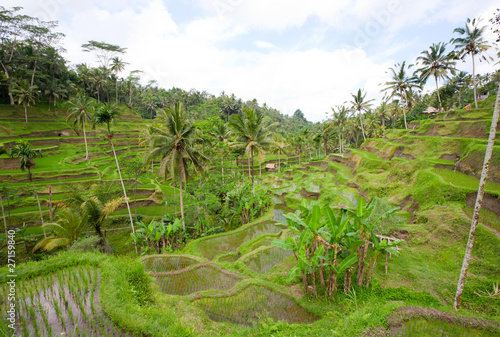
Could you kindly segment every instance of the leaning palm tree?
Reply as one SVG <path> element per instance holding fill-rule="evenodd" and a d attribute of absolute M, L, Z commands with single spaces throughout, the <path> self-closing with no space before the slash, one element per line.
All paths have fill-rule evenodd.
<path fill-rule="evenodd" d="M 235 149 L 244 149 L 246 154 L 250 156 L 251 160 L 250 166 L 251 170 L 252 190 L 254 193 L 254 174 L 253 170 L 254 164 L 254 155 L 256 151 L 261 162 L 264 160 L 265 152 L 270 149 L 273 144 L 272 135 L 272 129 L 278 124 L 274 123 L 271 124 L 269 118 L 257 113 L 254 109 L 247 108 L 243 110 L 244 116 L 237 114 L 231 116 L 229 125 L 235 138 L 234 142 L 230 145 Z"/>
<path fill-rule="evenodd" d="M 149 146 L 150 150 L 147 154 L 145 160 L 148 163 L 155 159 L 161 160 L 159 170 L 166 182 L 169 173 L 174 181 L 177 176 L 179 183 L 181 216 L 182 220 L 182 227 L 185 231 L 183 196 L 183 183 L 186 184 L 189 177 L 189 164 L 191 164 L 194 170 L 200 174 L 203 174 L 203 163 L 208 159 L 194 147 L 196 130 L 192 123 L 187 120 L 182 103 L 178 102 L 177 104 L 167 107 L 166 111 L 162 110 L 158 110 L 158 119 L 163 122 L 161 126 L 150 126 L 150 136 Z"/>
<path fill-rule="evenodd" d="M 477 110 L 477 87 L 475 71 L 475 55 L 479 55 L 479 60 L 487 60 L 486 56 L 482 55 L 481 54 L 487 51 L 491 47 L 484 38 L 486 26 L 479 27 L 480 19 L 472 19 L 468 18 L 466 22 L 465 27 L 461 27 L 454 29 L 454 33 L 459 33 L 462 37 L 453 38 L 451 41 L 455 46 L 457 57 L 463 60 L 469 54 L 471 55 L 472 65 L 472 73 L 474 93 L 474 99 L 475 107 Z"/>
<path fill-rule="evenodd" d="M 446 53 L 446 48 L 447 44 L 440 42 L 440 43 L 431 45 L 428 50 L 423 50 L 417 59 L 422 66 L 417 72 L 421 73 L 421 81 L 426 82 L 429 77 L 433 76 L 435 80 L 437 94 L 440 107 L 440 110 L 443 110 L 442 102 L 439 91 L 438 79 L 449 79 L 448 73 L 455 75 L 456 71 L 454 58 L 454 54 L 450 53 Z"/>
<path fill-rule="evenodd" d="M 471 256 L 477 230 L 481 208 L 483 200 L 486 183 L 488 176 L 489 166 L 494 146 L 499 118 L 500 112 L 500 85 L 497 91 L 497 96 L 490 129 L 489 136 L 484 159 L 480 182 L 476 199 L 474 211 L 472 218 L 470 231 L 463 262 L 458 282 L 457 289 L 454 301 L 454 309 L 459 310 L 461 303 L 462 295 L 469 266 L 472 256 Z"/>
<path fill-rule="evenodd" d="M 352 96 L 352 101 L 350 102 L 352 105 L 352 110 L 357 111 L 358 113 L 363 139 L 365 142 L 366 138 L 365 133 L 363 125 L 362 114 L 363 111 L 367 111 L 369 110 L 374 99 L 369 100 L 365 100 L 366 98 L 366 92 L 363 96 L 361 89 L 358 89 L 358 90 L 357 94 L 351 94 Z"/>
<path fill-rule="evenodd" d="M 410 77 L 407 72 L 413 65 L 411 64 L 407 66 L 405 60 L 404 62 L 395 64 L 394 67 L 388 68 L 391 75 L 391 80 L 385 83 L 385 87 L 382 91 L 390 91 L 389 98 L 399 97 L 402 103 L 403 104 L 407 91 L 413 88 L 421 88 L 419 78 L 413 73 Z M 405 114 L 404 105 L 403 106 L 403 110 L 405 130 L 407 128 L 406 113 Z M 382 120 L 383 124 L 385 126 L 384 120 Z"/>
<path fill-rule="evenodd" d="M 86 161 L 89 160 L 89 156 L 87 140 L 86 133 L 86 124 L 91 124 L 92 120 L 93 113 L 94 107 L 94 99 L 86 97 L 81 91 L 75 96 L 71 98 L 68 102 L 70 106 L 68 110 L 67 123 L 71 118 L 75 118 L 74 122 L 74 126 L 81 125 L 83 130 L 85 146 L 86 153 L 85 158 Z"/>
<path fill-rule="evenodd" d="M 110 125 L 112 123 L 117 119 L 120 114 L 118 110 L 114 105 L 110 104 L 102 104 L 96 108 L 93 117 L 93 124 L 95 125 L 106 124 L 108 133 L 107 138 L 111 145 L 119 177 L 121 183 L 126 204 L 131 224 L 132 233 L 135 233 L 135 229 L 129 203 L 120 168 L 115 149 L 113 141 L 113 133 L 111 132 Z"/>
<path fill-rule="evenodd" d="M 83 215 L 75 209 L 71 209 L 62 209 L 59 213 L 59 218 L 56 222 L 46 223 L 42 227 L 53 232 L 53 236 L 46 237 L 36 244 L 33 250 L 33 252 L 41 248 L 47 251 L 57 248 L 69 246 L 77 239 L 81 236 L 85 227 L 87 220 L 87 215 Z"/>

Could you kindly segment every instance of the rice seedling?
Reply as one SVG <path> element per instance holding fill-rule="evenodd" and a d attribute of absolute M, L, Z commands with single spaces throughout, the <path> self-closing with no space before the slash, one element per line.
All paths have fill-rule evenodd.
<path fill-rule="evenodd" d="M 274 320 L 284 320 L 290 323 L 311 323 L 318 319 L 304 309 L 294 301 L 280 294 L 260 286 L 250 286 L 235 295 L 226 297 L 204 298 L 195 301 L 207 314 L 209 318 L 215 321 L 223 321 L 232 322 L 236 324 L 250 325 L 264 318 L 271 318 Z"/>

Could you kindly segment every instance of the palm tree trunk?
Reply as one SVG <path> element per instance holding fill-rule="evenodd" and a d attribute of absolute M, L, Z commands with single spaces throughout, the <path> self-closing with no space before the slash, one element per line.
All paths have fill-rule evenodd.
<path fill-rule="evenodd" d="M 474 212 L 472 219 L 471 227 L 463 263 L 458 283 L 457 290 L 454 302 L 454 309 L 459 310 L 461 303 L 462 294 L 469 265 L 479 219 L 480 212 L 482 204 L 486 182 L 488 175 L 489 165 L 492 154 L 493 148 L 500 111 L 500 85 L 497 93 L 497 97 L 490 130 L 487 148 L 486 151 L 483 166 L 480 182 L 476 200 Z"/>
<path fill-rule="evenodd" d="M 362 118 L 362 114 L 360 110 L 359 112 L 360 124 L 362 132 L 364 142 L 365 140 L 366 142 L 366 140 L 363 124 Z"/>
<path fill-rule="evenodd" d="M 2 213 L 4 225 L 5 233 L 7 239 L 8 236 L 7 222 L 6 220 L 5 211 L 3 203 L 3 198 L 1 194 L 0 197 L 0 202 Z"/>
<path fill-rule="evenodd" d="M 435 79 L 437 94 L 440 107 L 440 112 L 443 111 L 444 111 L 441 100 L 439 90 L 437 79 L 436 75 L 435 78 Z M 477 109 L 477 106 L 476 107 Z"/>
<path fill-rule="evenodd" d="M 135 233 L 135 230 L 132 216 L 129 203 L 121 173 L 118 160 L 117 161 L 117 156 L 115 150 L 112 138 L 110 140 L 117 168 L 124 195 L 131 224 L 132 233 L 136 234 Z M 135 244 L 136 255 L 138 253 L 137 250 L 137 245 Z"/>
<path fill-rule="evenodd" d="M 253 146 L 251 149 L 251 173 L 252 189 L 252 193 L 256 192 L 254 190 L 254 173 L 253 166 L 254 168 L 254 163 Z"/>
<path fill-rule="evenodd" d="M 89 159 L 88 146 L 87 142 L 86 133 L 85 123 L 85 119 L 83 119 L 83 126 L 84 138 L 86 154 L 85 159 L 87 162 Z"/>
<path fill-rule="evenodd" d="M 38 194 L 35 190 L 35 195 L 36 197 L 39 210 L 42 226 L 44 225 L 43 212 L 42 214 L 41 206 Z M 43 230 L 44 234 L 44 238 L 46 238 L 46 234 L 45 227 Z"/>
<path fill-rule="evenodd" d="M 24 104 L 25 116 L 25 120 L 27 124 L 28 122 L 27 107 L 27 104 Z"/>
<path fill-rule="evenodd" d="M 475 68 L 474 55 L 475 54 L 471 53 L 472 60 L 473 80 L 474 99 L 474 101 L 476 110 L 478 108 L 477 101 L 477 86 L 476 81 Z"/>
<path fill-rule="evenodd" d="M 116 77 L 115 84 L 116 100 L 116 104 L 118 104 L 118 90 L 117 79 Z"/>
<path fill-rule="evenodd" d="M 186 230 L 185 225 L 184 214 L 183 197 L 182 180 L 182 176 L 179 172 L 179 180 L 180 198 L 180 206 L 181 212 L 182 226 L 184 232 Z"/>
<path fill-rule="evenodd" d="M 49 221 L 52 222 L 52 193 L 51 184 L 49 184 Z"/>
<path fill-rule="evenodd" d="M 11 85 L 9 79 L 9 74 L 7 69 L 2 61 L 0 61 L 0 65 L 1 64 L 4 71 L 4 73 L 6 77 L 8 85 L 8 94 L 10 102 L 10 105 L 15 105 L 15 103 L 13 95 L 11 93 Z"/>

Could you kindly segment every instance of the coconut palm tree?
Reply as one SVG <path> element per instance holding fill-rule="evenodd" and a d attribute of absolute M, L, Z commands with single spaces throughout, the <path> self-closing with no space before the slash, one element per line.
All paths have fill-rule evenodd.
<path fill-rule="evenodd" d="M 166 111 L 162 110 L 158 110 L 158 118 L 164 124 L 158 127 L 154 126 L 149 127 L 151 135 L 149 145 L 150 151 L 147 153 L 145 161 L 148 163 L 155 159 L 161 160 L 159 170 L 165 181 L 170 173 L 173 180 L 177 177 L 179 180 L 180 201 L 182 224 L 183 231 L 185 229 L 183 195 L 183 183 L 186 184 L 189 177 L 189 164 L 191 164 L 194 170 L 202 175 L 203 171 L 203 162 L 208 159 L 195 148 L 195 128 L 192 123 L 187 120 L 182 103 L 178 102 L 177 104 L 167 107 Z"/>
<path fill-rule="evenodd" d="M 113 105 L 108 103 L 109 104 L 102 104 L 97 107 L 93 115 L 93 123 L 95 127 L 95 125 L 106 124 L 108 133 L 107 138 L 111 146 L 117 168 L 118 173 L 122 188 L 129 215 L 129 219 L 131 224 L 132 233 L 135 233 L 135 229 L 129 203 L 120 168 L 113 142 L 113 133 L 111 132 L 110 125 L 112 123 L 119 117 L 120 113 L 117 108 Z M 137 246 L 136 251 L 137 253 Z"/>
<path fill-rule="evenodd" d="M 214 139 L 219 143 L 221 151 L 221 170 L 222 180 L 224 184 L 224 159 L 225 145 L 228 143 L 231 133 L 226 124 L 221 121 L 221 122 L 214 125 L 212 130 L 210 131 L 209 132 L 209 136 Z"/>
<path fill-rule="evenodd" d="M 14 94 L 15 99 L 18 103 L 23 105 L 25 113 L 25 118 L 27 124 L 28 122 L 27 107 L 31 105 L 35 104 L 35 99 L 40 92 L 40 91 L 36 85 L 30 85 L 28 81 L 22 80 L 19 84 L 15 85 L 12 91 L 13 96 Z"/>
<path fill-rule="evenodd" d="M 83 215 L 73 209 L 62 209 L 59 213 L 59 219 L 55 222 L 47 223 L 42 226 L 44 230 L 51 230 L 54 235 L 46 237 L 36 244 L 32 251 L 34 252 L 40 248 L 49 251 L 56 248 L 65 247 L 70 245 L 81 236 L 85 227 L 87 220 L 87 215 Z"/>
<path fill-rule="evenodd" d="M 459 95 L 458 108 L 462 107 L 462 92 L 464 88 L 468 87 L 468 86 L 471 82 L 471 75 L 464 71 L 460 71 L 456 76 L 452 78 L 450 82 L 457 88 Z"/>
<path fill-rule="evenodd" d="M 343 135 L 346 121 L 347 121 L 349 110 L 343 105 L 341 106 L 337 106 L 336 110 L 332 107 L 333 119 L 330 125 L 325 131 L 326 132 L 331 128 L 332 128 L 337 125 L 337 131 L 339 139 L 339 152 L 342 153 L 344 152 L 343 142 L 344 144 Z"/>
<path fill-rule="evenodd" d="M 421 80 L 425 83 L 431 75 L 435 80 L 437 95 L 441 111 L 443 108 L 438 85 L 438 79 L 449 79 L 448 75 L 450 72 L 453 76 L 456 72 L 454 57 L 454 54 L 450 53 L 446 53 L 446 43 L 440 42 L 441 43 L 431 45 L 428 50 L 423 50 L 417 60 L 423 66 L 417 70 L 421 75 Z"/>
<path fill-rule="evenodd" d="M 85 148 L 86 151 L 85 160 L 89 160 L 88 146 L 86 134 L 86 123 L 91 125 L 93 116 L 94 106 L 94 99 L 86 97 L 81 91 L 75 96 L 71 98 L 67 103 L 71 106 L 68 110 L 67 123 L 71 118 L 75 118 L 74 125 L 79 125 L 82 127 L 84 136 Z"/>
<path fill-rule="evenodd" d="M 112 60 L 110 69 L 115 75 L 116 76 L 115 81 L 116 103 L 117 105 L 118 103 L 118 74 L 123 71 L 128 63 L 125 62 L 118 57 L 113 57 Z"/>
<path fill-rule="evenodd" d="M 385 83 L 385 87 L 382 91 L 390 91 L 390 94 L 388 98 L 399 97 L 402 103 L 403 103 L 407 91 L 413 88 L 421 89 L 419 78 L 413 73 L 410 77 L 407 72 L 413 65 L 411 64 L 407 66 L 405 60 L 404 62 L 395 64 L 394 66 L 389 69 L 391 76 L 391 80 Z M 405 130 L 407 128 L 406 113 L 405 114 L 404 105 L 403 106 L 403 110 Z M 383 119 L 383 126 L 385 126 L 385 123 Z"/>
<path fill-rule="evenodd" d="M 361 89 L 358 89 L 358 90 L 357 94 L 351 94 L 352 96 L 352 101 L 350 102 L 352 105 L 352 110 L 357 111 L 359 116 L 361 129 L 364 142 L 366 139 L 365 132 L 364 130 L 362 116 L 363 111 L 367 111 L 369 110 L 374 99 L 368 100 L 366 100 L 366 92 L 363 96 Z"/>
<path fill-rule="evenodd" d="M 273 141 L 273 146 L 272 153 L 274 153 L 278 154 L 278 172 L 280 172 L 281 156 L 283 154 L 287 155 L 286 148 L 287 150 L 287 145 L 285 140 L 280 136 L 275 136 L 275 138 Z"/>
<path fill-rule="evenodd" d="M 230 145 L 236 149 L 244 149 L 246 154 L 251 156 L 251 161 L 250 165 L 251 169 L 252 190 L 254 193 L 254 174 L 253 170 L 254 164 L 254 155 L 256 151 L 261 162 L 264 161 L 265 151 L 271 149 L 273 144 L 272 135 L 272 129 L 278 124 L 274 123 L 271 124 L 269 118 L 255 112 L 255 109 L 247 108 L 243 110 L 244 117 L 238 114 L 232 115 L 230 121 L 229 125 L 236 140 Z"/>
<path fill-rule="evenodd" d="M 479 56 L 479 61 L 483 60 L 487 61 L 486 55 L 481 55 L 491 47 L 484 38 L 486 26 L 479 27 L 480 19 L 472 19 L 468 18 L 466 22 L 465 27 L 461 27 L 454 29 L 454 33 L 458 33 L 462 37 L 452 38 L 451 41 L 455 46 L 456 56 L 463 60 L 469 53 L 472 61 L 472 73 L 474 93 L 474 99 L 475 107 L 477 110 L 477 87 L 475 69 L 475 55 Z"/>

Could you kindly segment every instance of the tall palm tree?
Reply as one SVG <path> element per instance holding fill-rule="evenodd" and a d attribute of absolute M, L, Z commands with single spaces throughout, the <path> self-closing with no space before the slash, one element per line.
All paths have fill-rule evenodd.
<path fill-rule="evenodd" d="M 390 91 L 389 98 L 398 97 L 400 98 L 403 106 L 403 110 L 404 120 L 405 129 L 407 129 L 406 115 L 403 104 L 405 96 L 408 91 L 413 88 L 421 88 L 419 79 L 414 73 L 410 76 L 406 73 L 413 65 L 411 64 L 407 66 L 405 60 L 404 62 L 395 64 L 394 66 L 389 69 L 391 76 L 391 80 L 385 83 L 385 87 L 382 91 Z M 383 124 L 385 127 L 385 123 L 383 119 Z"/>
<path fill-rule="evenodd" d="M 374 99 L 366 100 L 366 92 L 363 96 L 361 89 L 358 89 L 358 92 L 355 94 L 351 94 L 352 96 L 352 100 L 350 103 L 352 104 L 352 108 L 353 110 L 358 112 L 358 117 L 359 115 L 361 129 L 363 137 L 363 140 L 366 141 L 365 131 L 364 130 L 362 116 L 363 111 L 367 111 L 369 110 Z"/>
<path fill-rule="evenodd" d="M 423 50 L 417 59 L 422 66 L 416 71 L 421 73 L 421 80 L 425 83 L 431 75 L 435 80 L 437 95 L 441 111 L 443 108 L 438 85 L 438 79 L 449 79 L 448 73 L 454 75 L 456 71 L 454 58 L 454 54 L 450 53 L 446 53 L 446 43 L 440 42 L 440 43 L 431 45 L 428 50 Z"/>
<path fill-rule="evenodd" d="M 456 87 L 459 93 L 459 97 L 458 108 L 462 107 L 462 92 L 464 88 L 468 87 L 468 86 L 471 82 L 471 75 L 464 71 L 460 71 L 456 76 L 452 78 L 450 82 Z"/>
<path fill-rule="evenodd" d="M 91 124 L 92 122 L 94 106 L 94 100 L 91 98 L 85 97 L 83 93 L 81 92 L 75 96 L 71 98 L 68 102 L 70 106 L 68 110 L 67 123 L 71 118 L 75 118 L 74 125 L 81 125 L 83 130 L 85 146 L 86 153 L 85 160 L 89 160 L 89 156 L 87 139 L 86 134 L 86 123 Z"/>
<path fill-rule="evenodd" d="M 27 107 L 31 105 L 35 104 L 35 99 L 40 92 L 40 91 L 36 85 L 30 85 L 28 81 L 22 80 L 19 84 L 15 85 L 11 92 L 15 96 L 15 100 L 17 100 L 18 104 L 23 105 L 25 113 L 25 118 L 27 124 L 28 122 Z"/>
<path fill-rule="evenodd" d="M 123 71 L 128 63 L 125 62 L 118 57 L 113 57 L 112 60 L 110 69 L 115 75 L 116 76 L 115 81 L 116 103 L 117 105 L 118 103 L 118 74 Z"/>
<path fill-rule="evenodd" d="M 475 69 L 475 55 L 479 55 L 479 60 L 487 60 L 486 56 L 481 54 L 487 51 L 491 47 L 484 38 L 486 26 L 479 27 L 480 19 L 472 19 L 468 18 L 466 22 L 465 27 L 461 27 L 454 29 L 454 33 L 458 33 L 462 37 L 452 38 L 451 41 L 455 46 L 455 50 L 458 58 L 463 59 L 469 54 L 471 55 L 472 65 L 472 73 L 474 93 L 474 100 L 476 110 L 477 108 L 477 87 Z"/>
<path fill-rule="evenodd" d="M 174 181 L 177 176 L 179 180 L 180 201 L 182 224 L 183 231 L 185 229 L 183 195 L 183 183 L 186 184 L 189 177 L 189 164 L 192 164 L 193 169 L 197 172 L 203 174 L 203 162 L 208 159 L 198 151 L 194 145 L 195 141 L 195 128 L 192 123 L 187 120 L 182 103 L 178 102 L 177 104 L 167 107 L 166 111 L 160 110 L 158 112 L 159 120 L 164 124 L 158 127 L 151 126 L 150 150 L 147 154 L 145 161 L 148 163 L 152 160 L 157 159 L 161 160 L 159 170 L 165 181 L 170 173 Z"/>
<path fill-rule="evenodd" d="M 109 104 L 102 104 L 96 108 L 93 117 L 94 125 L 106 124 L 108 133 L 107 138 L 111 145 L 119 177 L 121 183 L 127 209 L 129 214 L 129 218 L 131 225 L 132 233 L 135 233 L 135 229 L 129 203 L 120 168 L 113 142 L 113 134 L 110 128 L 110 124 L 116 120 L 120 114 L 117 108 L 113 105 L 108 103 Z"/>
<path fill-rule="evenodd" d="M 346 121 L 347 121 L 349 110 L 343 105 L 341 106 L 337 106 L 337 109 L 331 108 L 333 113 L 333 119 L 329 127 L 330 128 L 334 128 L 332 127 L 337 126 L 337 131 L 339 139 L 339 152 L 342 153 L 344 152 L 343 143 L 344 143 L 343 136 Z M 324 131 L 328 131 L 328 127 L 327 129 Z"/>
<path fill-rule="evenodd" d="M 274 123 L 271 124 L 269 118 L 255 112 L 255 109 L 247 108 L 243 110 L 244 117 L 238 114 L 232 115 L 230 121 L 229 125 L 236 140 L 232 143 L 232 147 L 238 149 L 244 149 L 246 154 L 251 156 L 251 170 L 252 190 L 254 193 L 254 174 L 253 170 L 254 164 L 254 154 L 256 151 L 261 162 L 264 160 L 265 152 L 266 150 L 270 149 L 273 144 L 272 135 L 272 129 L 278 124 Z"/>
<path fill-rule="evenodd" d="M 286 148 L 287 150 L 287 145 L 283 137 L 280 137 L 276 136 L 273 142 L 274 142 L 273 146 L 272 153 L 277 153 L 278 155 L 278 172 L 280 172 L 281 156 L 283 154 L 287 155 Z"/>
<path fill-rule="evenodd" d="M 209 136 L 216 140 L 218 143 L 220 147 L 221 151 L 221 170 L 222 180 L 224 184 L 224 158 L 225 146 L 228 143 L 231 133 L 227 125 L 221 121 L 221 122 L 216 124 L 210 132 L 209 130 Z"/>

